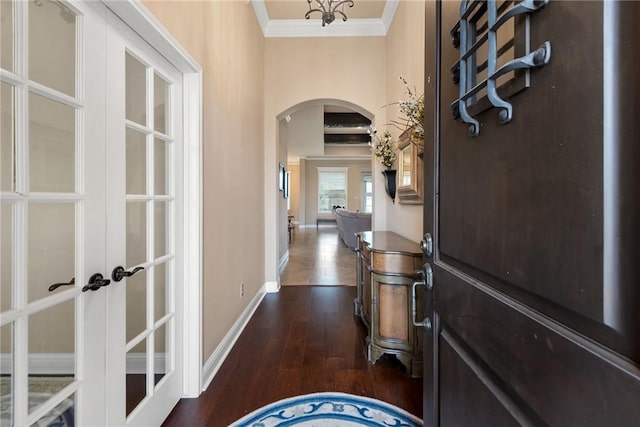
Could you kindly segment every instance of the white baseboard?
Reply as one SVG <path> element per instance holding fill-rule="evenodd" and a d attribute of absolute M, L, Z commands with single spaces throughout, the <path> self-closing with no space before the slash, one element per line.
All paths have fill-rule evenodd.
<path fill-rule="evenodd" d="M 283 255 L 279 263 L 279 271 L 281 274 L 284 267 L 285 267 L 289 259 L 289 250 L 287 250 Z"/>
<path fill-rule="evenodd" d="M 271 287 L 267 281 L 256 294 L 227 333 L 215 350 L 203 366 L 201 377 L 202 391 L 206 390 L 244 329 L 267 292 Z"/>
<path fill-rule="evenodd" d="M 146 353 L 128 353 L 126 357 L 126 372 L 133 374 L 142 374 L 146 373 Z M 166 373 L 165 368 L 166 361 L 166 357 L 165 353 L 157 353 L 154 357 L 154 372 L 158 374 Z"/>
<path fill-rule="evenodd" d="M 28 369 L 29 375 L 68 375 L 73 376 L 75 373 L 75 353 L 30 353 L 28 357 Z M 11 359 L 7 360 L 8 359 L 2 356 L 2 362 L 11 362 Z M 11 370 L 5 370 L 5 366 L 2 366 L 2 372 L 11 372 Z"/>
<path fill-rule="evenodd" d="M 278 293 L 280 289 L 280 283 L 276 281 L 272 282 L 266 282 L 265 285 L 265 289 L 266 293 Z"/>
<path fill-rule="evenodd" d="M 29 375 L 65 375 L 74 376 L 76 371 L 75 366 L 75 353 L 29 353 L 28 369 Z M 128 353 L 126 357 L 126 372 L 134 374 L 142 374 L 146 373 L 146 353 Z M 154 367 L 155 373 L 165 373 L 166 354 L 162 353 L 155 354 Z M 0 354 L 0 373 L 12 372 L 11 367 L 11 359 L 9 354 Z"/>

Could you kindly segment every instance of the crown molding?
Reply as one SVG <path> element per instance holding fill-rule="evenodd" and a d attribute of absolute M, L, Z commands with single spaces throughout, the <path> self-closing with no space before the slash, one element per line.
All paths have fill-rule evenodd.
<path fill-rule="evenodd" d="M 386 0 L 385 7 L 383 11 L 381 19 L 385 27 L 385 35 L 389 30 L 394 17 L 396 12 L 399 5 L 399 0 Z"/>
<path fill-rule="evenodd" d="M 281 20 L 270 20 L 263 0 L 250 0 L 265 38 L 308 37 L 375 37 L 386 36 L 398 6 L 400 0 L 387 0 L 381 19 L 350 19 L 346 22 L 338 21 L 332 25 L 322 26 L 318 20 L 297 19 Z"/>
<path fill-rule="evenodd" d="M 269 18 L 264 0 L 251 0 L 251 3 L 260 26 L 264 35 L 267 25 L 269 21 Z"/>
<path fill-rule="evenodd" d="M 263 32 L 266 38 L 307 37 L 365 37 L 386 36 L 386 31 L 382 19 L 351 19 L 345 22 L 340 21 L 333 24 L 323 27 L 318 20 L 295 19 L 297 20 L 270 20 Z"/>

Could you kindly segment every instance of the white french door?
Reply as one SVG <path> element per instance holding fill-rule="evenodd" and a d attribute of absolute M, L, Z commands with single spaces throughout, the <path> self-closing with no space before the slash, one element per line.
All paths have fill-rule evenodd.
<path fill-rule="evenodd" d="M 176 190 L 180 184 L 181 162 L 178 135 L 182 134 L 182 75 L 118 18 L 109 13 L 107 21 L 107 54 L 108 72 L 107 93 L 124 94 L 107 109 L 107 164 L 111 165 L 108 181 L 107 224 L 119 232 L 108 233 L 107 260 L 114 281 L 113 269 L 119 267 L 134 274 L 108 289 L 108 342 L 118 344 L 108 349 L 108 392 L 110 396 L 122 396 L 122 390 L 126 390 L 126 412 L 121 412 L 122 399 L 112 399 L 108 408 L 108 425 L 122 425 L 125 414 L 130 425 L 159 425 L 182 394 L 181 357 L 178 329 L 176 279 L 182 260 L 176 248 L 182 247 L 181 234 L 176 233 L 182 199 Z"/>
<path fill-rule="evenodd" d="M 175 279 L 181 273 L 180 240 L 178 233 L 182 200 L 175 190 L 180 186 L 182 99 L 182 75 L 99 2 L 9 1 L 1 1 L 0 109 L 0 426 L 54 425 L 158 425 L 182 394 L 181 344 L 180 339 L 181 315 L 176 310 L 182 296 Z"/>

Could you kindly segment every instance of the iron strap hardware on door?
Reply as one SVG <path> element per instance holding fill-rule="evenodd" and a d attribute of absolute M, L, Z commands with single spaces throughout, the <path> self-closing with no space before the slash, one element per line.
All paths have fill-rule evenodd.
<path fill-rule="evenodd" d="M 523 14 L 529 14 L 541 9 L 548 4 L 550 0 L 523 0 L 514 4 L 498 16 L 497 0 L 462 0 L 460 8 L 460 20 L 451 31 L 453 45 L 460 50 L 460 59 L 451 67 L 454 83 L 459 84 L 459 97 L 450 105 L 454 119 L 459 118 L 469 125 L 468 132 L 470 136 L 478 136 L 480 129 L 480 122 L 469 113 L 468 108 L 478 102 L 477 95 L 486 88 L 487 97 L 492 106 L 499 109 L 498 118 L 501 124 L 509 123 L 513 117 L 512 105 L 497 94 L 497 79 L 512 71 L 522 69 L 527 70 L 547 64 L 550 60 L 551 46 L 548 40 L 532 52 L 528 52 L 528 44 L 526 55 L 512 59 L 497 69 L 498 59 L 509 45 L 498 47 L 497 31 L 511 19 Z M 478 57 L 479 49 L 487 43 L 486 63 L 481 61 L 486 58 Z M 486 68 L 487 77 L 477 84 L 476 80 L 478 73 Z M 485 25 L 481 23 L 486 11 L 486 31 L 482 32 Z M 529 25 L 526 25 L 526 39 L 529 39 Z M 514 43 L 513 37 L 510 42 L 512 47 Z M 478 33 L 483 34 L 476 39 Z"/>
<path fill-rule="evenodd" d="M 131 271 L 126 271 L 122 266 L 118 266 L 114 268 L 114 269 L 111 276 L 114 282 L 118 282 L 120 281 L 125 277 L 129 277 L 144 269 L 144 267 L 137 267 L 135 268 Z"/>
<path fill-rule="evenodd" d="M 431 329 L 432 327 L 431 320 L 426 316 L 423 321 L 419 322 L 416 320 L 417 312 L 417 294 L 416 290 L 417 286 L 425 286 L 428 291 L 431 291 L 433 288 L 433 274 L 432 269 L 429 263 L 425 263 L 422 270 L 419 273 L 422 280 L 414 282 L 412 286 L 411 300 L 412 320 L 413 325 L 419 327 L 423 327 L 426 329 Z"/>
<path fill-rule="evenodd" d="M 82 288 L 82 292 L 86 292 L 89 290 L 95 291 L 101 288 L 109 285 L 111 281 L 108 279 L 104 279 L 100 273 L 96 273 L 90 277 L 88 284 Z"/>

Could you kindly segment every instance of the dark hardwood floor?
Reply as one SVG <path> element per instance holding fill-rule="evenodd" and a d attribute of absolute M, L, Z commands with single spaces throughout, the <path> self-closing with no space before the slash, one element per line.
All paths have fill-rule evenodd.
<path fill-rule="evenodd" d="M 281 275 L 282 288 L 278 294 L 267 294 L 206 391 L 196 399 L 182 399 L 165 422 L 163 426 L 226 426 L 261 406 L 287 397 L 323 391 L 334 391 L 372 397 L 401 407 L 422 419 L 422 380 L 413 378 L 406 374 L 402 365 L 392 356 L 385 355 L 374 365 L 368 362 L 366 346 L 367 331 L 362 322 L 353 313 L 353 301 L 356 295 L 355 280 L 355 253 L 347 248 L 338 236 L 337 229 L 297 229 L 292 237 L 289 249 L 290 258 Z"/>
<path fill-rule="evenodd" d="M 366 328 L 353 313 L 353 302 L 356 292 L 355 286 L 324 286 L 283 286 L 278 294 L 267 294 L 206 391 L 198 399 L 182 399 L 165 422 L 163 426 L 225 426 L 258 408 L 274 401 L 297 395 L 325 391 L 343 392 L 372 397 L 398 406 L 422 418 L 422 379 L 412 379 L 393 356 L 385 356 L 373 366 L 366 358 Z"/>

